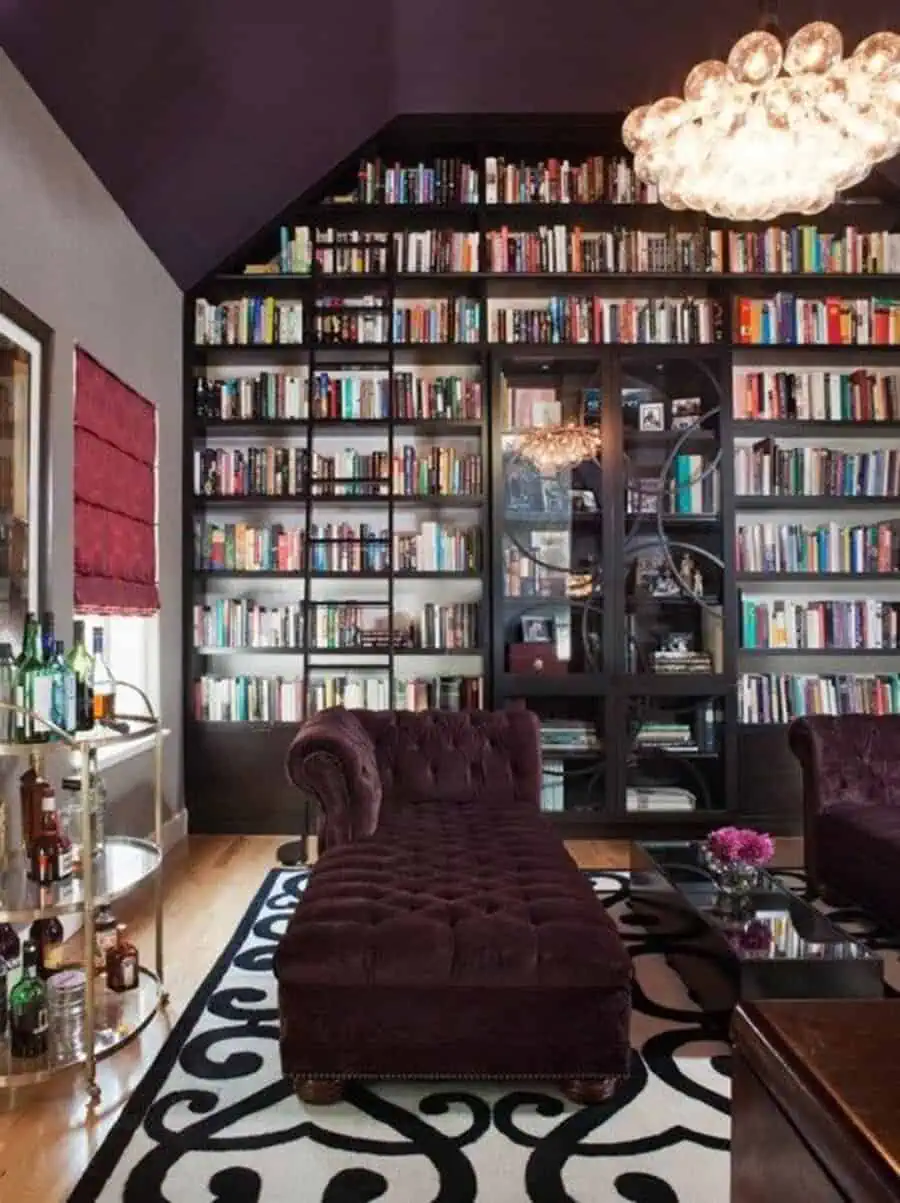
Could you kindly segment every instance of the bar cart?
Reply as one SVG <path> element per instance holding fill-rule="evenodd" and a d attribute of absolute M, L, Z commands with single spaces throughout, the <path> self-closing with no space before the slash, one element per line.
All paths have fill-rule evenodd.
<path fill-rule="evenodd" d="M 97 1080 L 97 1062 L 122 1048 L 137 1036 L 168 1000 L 163 983 L 162 800 L 162 748 L 167 732 L 142 689 L 117 681 L 117 694 L 126 689 L 138 695 L 144 708 L 144 714 L 116 714 L 115 721 L 83 734 L 70 735 L 40 716 L 31 714 L 51 732 L 49 743 L 0 743 L 0 757 L 26 760 L 32 752 L 67 748 L 77 754 L 81 802 L 81 852 L 79 868 L 66 880 L 42 887 L 28 876 L 28 860 L 22 847 L 11 849 L 0 863 L 0 923 L 21 924 L 54 916 L 81 915 L 83 924 L 83 964 L 63 966 L 84 970 L 84 1008 L 78 1022 L 50 1030 L 48 1052 L 41 1057 L 22 1059 L 12 1057 L 9 1043 L 0 1032 L 0 1088 L 14 1088 L 44 1082 L 60 1072 L 84 1065 L 89 1099 L 95 1103 L 102 1095 Z M 118 746 L 153 736 L 154 774 L 154 831 L 151 839 L 105 835 L 102 849 L 95 843 L 91 809 L 91 761 L 97 750 Z M 152 878 L 154 883 L 155 941 L 155 968 L 139 965 L 138 986 L 119 994 L 107 988 L 104 974 L 94 968 L 95 911 L 124 897 Z M 0 709 L 22 714 L 21 708 L 0 701 Z"/>

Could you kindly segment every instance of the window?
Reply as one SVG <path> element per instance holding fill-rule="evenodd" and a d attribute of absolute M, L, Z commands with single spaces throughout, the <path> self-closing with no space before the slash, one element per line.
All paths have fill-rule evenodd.
<path fill-rule="evenodd" d="M 103 631 L 104 656 L 115 680 L 126 685 L 135 686 L 146 694 L 154 710 L 158 711 L 159 695 L 158 616 L 125 616 L 78 614 L 78 618 L 85 622 L 87 648 L 92 651 L 92 631 L 99 626 Z M 123 687 L 117 699 L 117 709 L 124 713 L 139 715 L 145 712 L 146 707 L 139 695 L 132 690 Z"/>

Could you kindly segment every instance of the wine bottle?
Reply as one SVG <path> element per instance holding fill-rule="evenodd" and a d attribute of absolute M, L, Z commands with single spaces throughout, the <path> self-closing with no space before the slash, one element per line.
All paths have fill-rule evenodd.
<path fill-rule="evenodd" d="M 93 655 L 93 716 L 95 722 L 111 721 L 114 717 L 115 681 L 104 657 L 103 636 L 103 628 L 94 628 L 92 637 Z"/>
<path fill-rule="evenodd" d="M 75 688 L 76 730 L 81 731 L 91 731 L 94 722 L 93 707 L 93 661 L 85 646 L 85 623 L 79 620 L 73 623 L 73 643 L 66 662 L 74 674 Z"/>
<path fill-rule="evenodd" d="M 2 923 L 0 927 L 0 957 L 5 962 L 7 975 L 7 991 L 11 990 L 15 986 L 21 975 L 21 946 L 19 938 L 14 928 L 8 923 Z"/>
<path fill-rule="evenodd" d="M 22 957 L 23 965 L 22 976 L 10 992 L 9 999 L 10 1046 L 13 1057 L 34 1058 L 46 1054 L 48 1046 L 49 1028 L 46 987 L 38 975 L 38 951 L 34 943 L 29 940 L 24 945 Z"/>
<path fill-rule="evenodd" d="M 29 743 L 48 742 L 50 731 L 41 720 L 50 718 L 51 704 L 51 678 L 42 660 L 39 627 L 34 614 L 29 613 L 26 620 L 22 651 L 18 661 L 16 678 L 17 732 L 17 741 Z"/>
<path fill-rule="evenodd" d="M 16 713 L 13 708 L 16 704 L 16 663 L 10 642 L 0 643 L 0 702 L 5 704 L 0 710 L 0 743 L 12 743 L 16 741 Z"/>

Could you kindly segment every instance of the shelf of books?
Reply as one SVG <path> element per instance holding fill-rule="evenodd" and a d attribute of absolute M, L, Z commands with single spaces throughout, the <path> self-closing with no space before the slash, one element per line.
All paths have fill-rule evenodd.
<path fill-rule="evenodd" d="M 283 779 L 283 752 L 299 720 L 324 706 L 408 707 L 528 704 L 541 716 L 545 749 L 544 810 L 565 822 L 672 830 L 735 819 L 745 808 L 742 739 L 763 728 L 779 740 L 791 715 L 811 710 L 894 709 L 900 702 L 897 668 L 900 547 L 900 374 L 892 365 L 900 339 L 900 242 L 890 188 L 815 217 L 750 229 L 664 209 L 621 152 L 596 153 L 610 138 L 581 122 L 565 141 L 507 118 L 437 122 L 429 135 L 390 132 L 236 255 L 190 296 L 192 623 L 186 642 L 198 788 L 212 749 L 241 771 L 216 780 L 238 829 L 241 787 L 265 737 Z M 598 428 L 597 455 L 561 473 L 543 474 L 519 450 L 523 432 L 572 419 Z M 771 792 L 759 788 L 748 812 L 771 818 Z M 279 822 L 292 811 L 293 794 L 279 793 Z"/>
<path fill-rule="evenodd" d="M 785 340 L 786 348 L 736 355 L 733 386 L 736 511 L 735 570 L 739 601 L 740 674 L 738 684 L 739 721 L 745 729 L 781 732 L 790 719 L 804 714 L 889 713 L 900 712 L 900 591 L 897 499 L 900 494 L 900 372 L 869 354 L 873 331 L 869 302 L 814 301 L 805 342 L 796 346 L 798 330 L 792 311 L 783 316 L 777 300 L 771 341 Z M 846 346 L 844 358 L 820 359 L 816 339 Z M 854 319 L 845 327 L 834 326 L 829 310 L 849 311 Z M 892 299 L 877 302 L 888 315 L 895 311 Z"/>

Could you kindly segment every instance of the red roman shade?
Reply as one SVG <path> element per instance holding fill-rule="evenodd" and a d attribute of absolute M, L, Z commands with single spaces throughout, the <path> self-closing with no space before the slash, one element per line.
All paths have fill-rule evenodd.
<path fill-rule="evenodd" d="M 74 604 L 76 612 L 124 615 L 148 615 L 157 612 L 159 605 L 156 566 L 156 461 L 157 439 L 155 406 L 131 389 L 79 347 L 75 364 L 74 499 Z"/>

